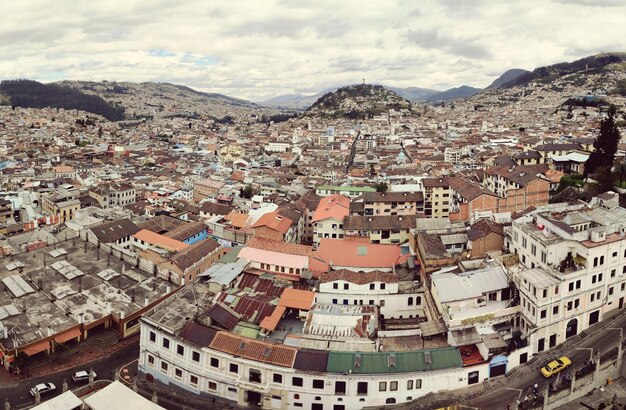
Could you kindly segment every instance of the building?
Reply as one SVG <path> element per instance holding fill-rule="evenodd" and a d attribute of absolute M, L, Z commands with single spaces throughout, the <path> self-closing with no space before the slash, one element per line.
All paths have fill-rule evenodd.
<path fill-rule="evenodd" d="M 193 202 L 199 203 L 206 199 L 212 198 L 218 195 L 220 189 L 224 186 L 223 182 L 218 181 L 208 178 L 200 181 L 194 182 L 193 187 Z"/>
<path fill-rule="evenodd" d="M 316 250 L 323 238 L 343 238 L 344 234 L 344 229 L 343 225 L 344 219 L 349 213 L 350 209 L 350 199 L 342 195 L 333 195 L 321 199 L 312 218 L 311 222 L 313 227 L 313 248 Z"/>
<path fill-rule="evenodd" d="M 42 212 L 46 215 L 58 217 L 61 222 L 72 220 L 75 217 L 76 213 L 80 208 L 80 201 L 76 198 L 75 193 L 63 190 L 58 190 L 57 192 L 41 195 L 41 202 Z"/>
<path fill-rule="evenodd" d="M 362 186 L 340 186 L 322 185 L 315 188 L 315 193 L 321 197 L 324 197 L 334 195 L 343 195 L 348 197 L 352 199 L 360 196 L 367 192 L 376 192 L 376 189 L 372 187 Z"/>
<path fill-rule="evenodd" d="M 626 244 L 625 231 L 626 209 L 619 207 L 618 194 L 607 192 L 592 200 L 589 205 L 582 203 L 573 205 L 555 204 L 522 215 L 514 219 L 511 228 L 506 231 L 505 247 L 520 260 L 520 264 L 511 269 L 511 275 L 518 289 L 521 309 L 518 327 L 535 353 L 552 347 L 583 331 L 591 325 L 615 314 L 623 308 L 626 295 Z"/>
<path fill-rule="evenodd" d="M 136 202 L 136 190 L 132 185 L 126 184 L 111 184 L 109 185 L 105 185 L 90 189 L 88 195 L 96 200 L 102 208 L 107 208 L 117 206 L 121 206 L 123 207 L 132 204 Z"/>
<path fill-rule="evenodd" d="M 344 218 L 344 230 L 346 236 L 368 237 L 371 243 L 390 244 L 400 244 L 408 242 L 411 234 L 410 231 L 416 226 L 415 217 L 403 215 L 356 216 L 352 215 Z"/>
<path fill-rule="evenodd" d="M 550 181 L 542 175 L 537 173 L 537 169 L 530 167 L 517 166 L 512 168 L 502 167 L 491 167 L 485 171 L 483 186 L 493 192 L 500 198 L 498 202 L 498 212 L 516 212 L 534 206 L 539 206 L 547 204 L 549 199 Z"/>
<path fill-rule="evenodd" d="M 448 178 L 443 177 L 441 178 L 426 178 L 422 179 L 422 184 L 424 188 L 424 214 L 429 217 L 434 218 L 447 218 L 449 215 L 451 204 L 451 195 L 452 193 L 449 184 Z"/>
<path fill-rule="evenodd" d="M 364 215 L 368 216 L 389 215 L 415 215 L 424 211 L 424 200 L 421 192 L 367 192 L 363 194 Z"/>

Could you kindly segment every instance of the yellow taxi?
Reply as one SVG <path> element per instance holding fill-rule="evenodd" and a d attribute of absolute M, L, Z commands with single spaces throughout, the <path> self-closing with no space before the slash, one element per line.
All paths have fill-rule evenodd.
<path fill-rule="evenodd" d="M 569 358 L 564 356 L 549 363 L 541 369 L 541 372 L 544 377 L 548 378 L 558 373 L 564 369 L 572 364 Z"/>

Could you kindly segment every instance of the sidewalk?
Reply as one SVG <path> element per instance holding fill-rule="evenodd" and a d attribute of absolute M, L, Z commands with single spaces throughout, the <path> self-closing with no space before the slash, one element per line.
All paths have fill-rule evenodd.
<path fill-rule="evenodd" d="M 606 385 L 599 389 L 595 389 L 589 394 L 565 405 L 556 408 L 556 410 L 586 410 L 590 408 L 601 409 L 603 405 L 607 408 L 611 408 L 611 404 L 615 401 L 615 408 L 621 409 L 626 408 L 626 380 L 620 378 L 613 381 L 612 385 Z"/>

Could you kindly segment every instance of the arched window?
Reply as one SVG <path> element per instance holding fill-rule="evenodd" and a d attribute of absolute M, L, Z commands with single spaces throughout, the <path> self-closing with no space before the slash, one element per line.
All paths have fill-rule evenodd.
<path fill-rule="evenodd" d="M 418 296 L 416 298 L 416 305 L 419 305 L 417 306 L 421 305 L 421 298 L 422 297 Z"/>
<path fill-rule="evenodd" d="M 408 300 L 408 306 L 413 306 L 413 301 L 414 301 L 413 297 L 409 297 Z"/>
<path fill-rule="evenodd" d="M 294 273 L 294 269 L 293 268 L 289 268 L 289 273 L 292 274 Z"/>
<path fill-rule="evenodd" d="M 300 269 L 298 268 L 297 267 L 295 272 L 298 276 L 300 273 Z"/>
<path fill-rule="evenodd" d="M 389 398 L 387 399 L 386 400 L 386 404 L 394 404 L 396 403 L 396 399 L 394 398 Z"/>

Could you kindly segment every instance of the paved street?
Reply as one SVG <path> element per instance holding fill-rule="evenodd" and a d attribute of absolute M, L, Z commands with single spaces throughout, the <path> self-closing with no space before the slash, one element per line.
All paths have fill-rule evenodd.
<path fill-rule="evenodd" d="M 8 398 L 12 408 L 23 408 L 27 405 L 34 403 L 34 399 L 29 393 L 30 388 L 38 383 L 47 382 L 51 382 L 55 384 L 58 389 L 53 393 L 42 397 L 42 401 L 53 397 L 62 393 L 62 388 L 63 380 L 66 379 L 70 389 L 79 387 L 72 382 L 71 377 L 74 372 L 78 370 L 89 370 L 89 365 L 83 365 L 48 376 L 32 378 L 20 381 L 17 386 L 6 387 L 0 386 L 0 400 L 4 401 L 4 397 Z M 139 348 L 138 343 L 134 343 L 115 352 L 108 357 L 102 358 L 92 363 L 92 367 L 97 374 L 98 379 L 106 379 L 113 380 L 115 370 L 139 356 Z"/>
<path fill-rule="evenodd" d="M 609 328 L 599 332 L 594 332 L 587 330 L 588 334 L 576 347 L 567 349 L 561 354 L 556 353 L 536 362 L 540 366 L 546 365 L 552 356 L 556 357 L 564 355 L 571 359 L 573 364 L 570 372 L 574 373 L 585 361 L 590 359 L 598 352 L 602 354 L 608 352 L 620 343 L 620 328 L 626 333 L 626 315 L 621 315 Z M 519 397 L 523 397 L 528 388 L 537 383 L 541 392 L 545 389 L 547 384 L 553 380 L 559 381 L 561 374 L 549 380 L 544 378 L 538 370 L 527 373 L 518 372 L 521 376 L 516 373 L 511 377 L 504 379 L 504 386 L 500 389 L 470 401 L 467 405 L 481 409 L 505 409 L 507 403 L 514 403 Z"/>

